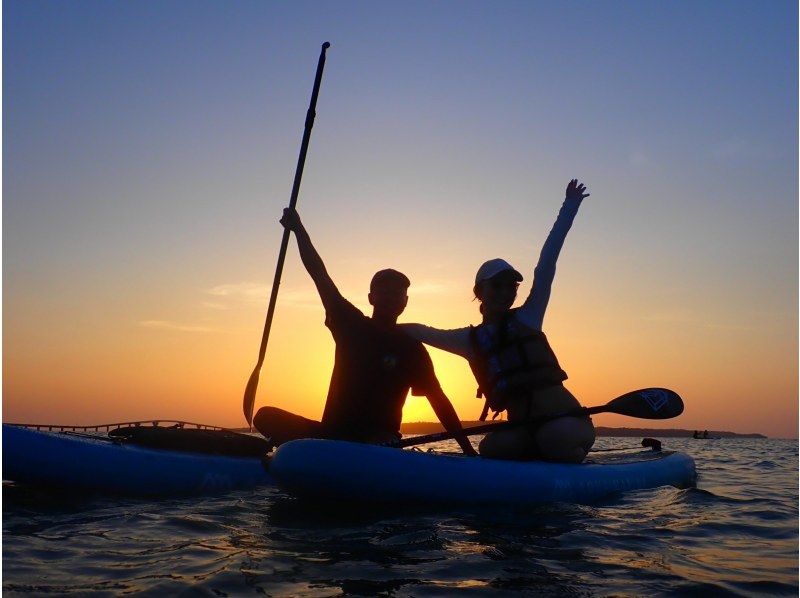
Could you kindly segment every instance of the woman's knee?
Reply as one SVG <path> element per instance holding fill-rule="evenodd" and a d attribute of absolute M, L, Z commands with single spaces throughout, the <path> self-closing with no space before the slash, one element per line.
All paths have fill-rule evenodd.
<path fill-rule="evenodd" d="M 582 462 L 593 445 L 595 438 L 595 431 L 592 422 L 587 418 L 571 418 L 562 418 L 547 423 L 540 427 L 536 434 L 536 440 L 542 457 L 547 460 L 569 463 L 578 463 Z"/>
<path fill-rule="evenodd" d="M 530 458 L 535 451 L 535 444 L 533 439 L 529 432 L 523 427 L 510 430 L 496 431 L 488 434 L 480 441 L 478 449 L 479 453 L 482 457 L 497 459 L 523 459 Z"/>
<path fill-rule="evenodd" d="M 502 452 L 500 444 L 496 438 L 496 434 L 490 433 L 483 438 L 479 443 L 478 448 L 479 454 L 484 457 L 491 458 L 496 458 L 499 452 Z"/>

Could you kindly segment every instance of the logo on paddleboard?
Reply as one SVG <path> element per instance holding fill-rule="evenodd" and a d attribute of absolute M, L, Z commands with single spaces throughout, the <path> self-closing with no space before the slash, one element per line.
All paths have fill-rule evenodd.
<path fill-rule="evenodd" d="M 640 396 L 645 400 L 654 412 L 658 411 L 668 403 L 668 395 L 666 391 L 659 389 L 651 389 L 640 392 Z"/>

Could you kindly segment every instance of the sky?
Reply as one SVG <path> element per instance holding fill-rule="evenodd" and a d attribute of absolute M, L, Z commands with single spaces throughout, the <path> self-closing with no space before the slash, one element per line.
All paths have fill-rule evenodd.
<path fill-rule="evenodd" d="M 794 1 L 605 1 L 271 2 L 5 0 L 3 9 L 3 421 L 86 424 L 159 418 L 242 426 L 241 396 L 257 357 L 282 231 L 277 221 L 288 202 L 321 42 L 331 42 L 298 204 L 306 226 L 340 292 L 368 315 L 368 280 L 379 268 L 398 268 L 412 279 L 404 320 L 450 329 L 481 321 L 471 291 L 476 269 L 486 259 L 503 256 L 524 274 L 520 299 L 527 295 L 538 254 L 573 177 L 590 190 L 561 253 L 544 329 L 570 379 L 565 383 L 584 405 L 599 405 L 638 387 L 663 386 L 681 393 L 687 410 L 673 421 L 649 422 L 612 415 L 595 415 L 595 425 L 723 430 L 798 437 L 798 8 Z M 335 350 L 318 297 L 291 241 L 255 407 L 274 405 L 313 418 L 321 417 Z M 481 406 L 466 360 L 430 349 L 438 375 L 462 420 L 477 419 Z M 408 397 L 403 421 L 435 420 L 425 397 Z"/>

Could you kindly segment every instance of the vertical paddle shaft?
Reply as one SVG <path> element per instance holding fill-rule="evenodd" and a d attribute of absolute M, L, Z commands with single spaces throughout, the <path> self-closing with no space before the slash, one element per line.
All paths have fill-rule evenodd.
<path fill-rule="evenodd" d="M 277 299 L 278 292 L 290 234 L 289 229 L 284 229 L 272 288 L 259 353 L 258 362 L 248 381 L 243 400 L 243 411 L 248 424 L 252 427 L 253 409 L 260 371 L 264 360 Z M 296 169 L 290 201 L 289 208 L 295 209 L 297 201 L 308 147 L 316 113 L 315 110 L 326 58 L 326 51 L 330 46 L 329 42 L 324 42 L 322 47 L 317 67 L 311 99 L 305 122 L 305 127 Z"/>

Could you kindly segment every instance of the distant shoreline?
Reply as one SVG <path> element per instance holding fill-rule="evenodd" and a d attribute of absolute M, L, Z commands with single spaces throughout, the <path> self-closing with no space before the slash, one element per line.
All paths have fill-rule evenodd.
<path fill-rule="evenodd" d="M 634 428 L 623 427 L 619 428 L 599 426 L 595 428 L 597 437 L 645 437 L 668 438 L 692 438 L 695 430 L 680 429 Z M 409 422 L 401 424 L 401 434 L 430 434 L 444 432 L 444 427 L 438 422 Z M 708 436 L 712 439 L 717 437 L 726 438 L 745 438 L 768 439 L 768 436 L 757 433 L 740 433 L 708 429 Z M 462 427 L 467 428 L 487 424 L 487 422 L 477 421 L 462 421 Z M 233 428 L 232 431 L 247 432 L 249 428 Z M 701 433 L 705 430 L 696 430 Z M 505 420 L 495 422 L 503 423 Z"/>
<path fill-rule="evenodd" d="M 672 438 L 685 437 L 692 438 L 696 430 L 676 429 L 632 428 L 623 427 L 617 428 L 598 426 L 596 432 L 598 437 L 653 437 Z M 437 422 L 409 422 L 401 424 L 401 433 L 406 434 L 430 434 L 444 431 L 443 426 Z M 735 438 L 760 438 L 764 439 L 769 438 L 763 434 L 753 433 L 745 434 L 726 431 L 713 430 L 709 429 L 707 434 L 712 437 Z M 461 424 L 466 428 L 487 423 L 479 421 L 465 421 Z M 704 430 L 698 430 L 701 434 Z"/>

